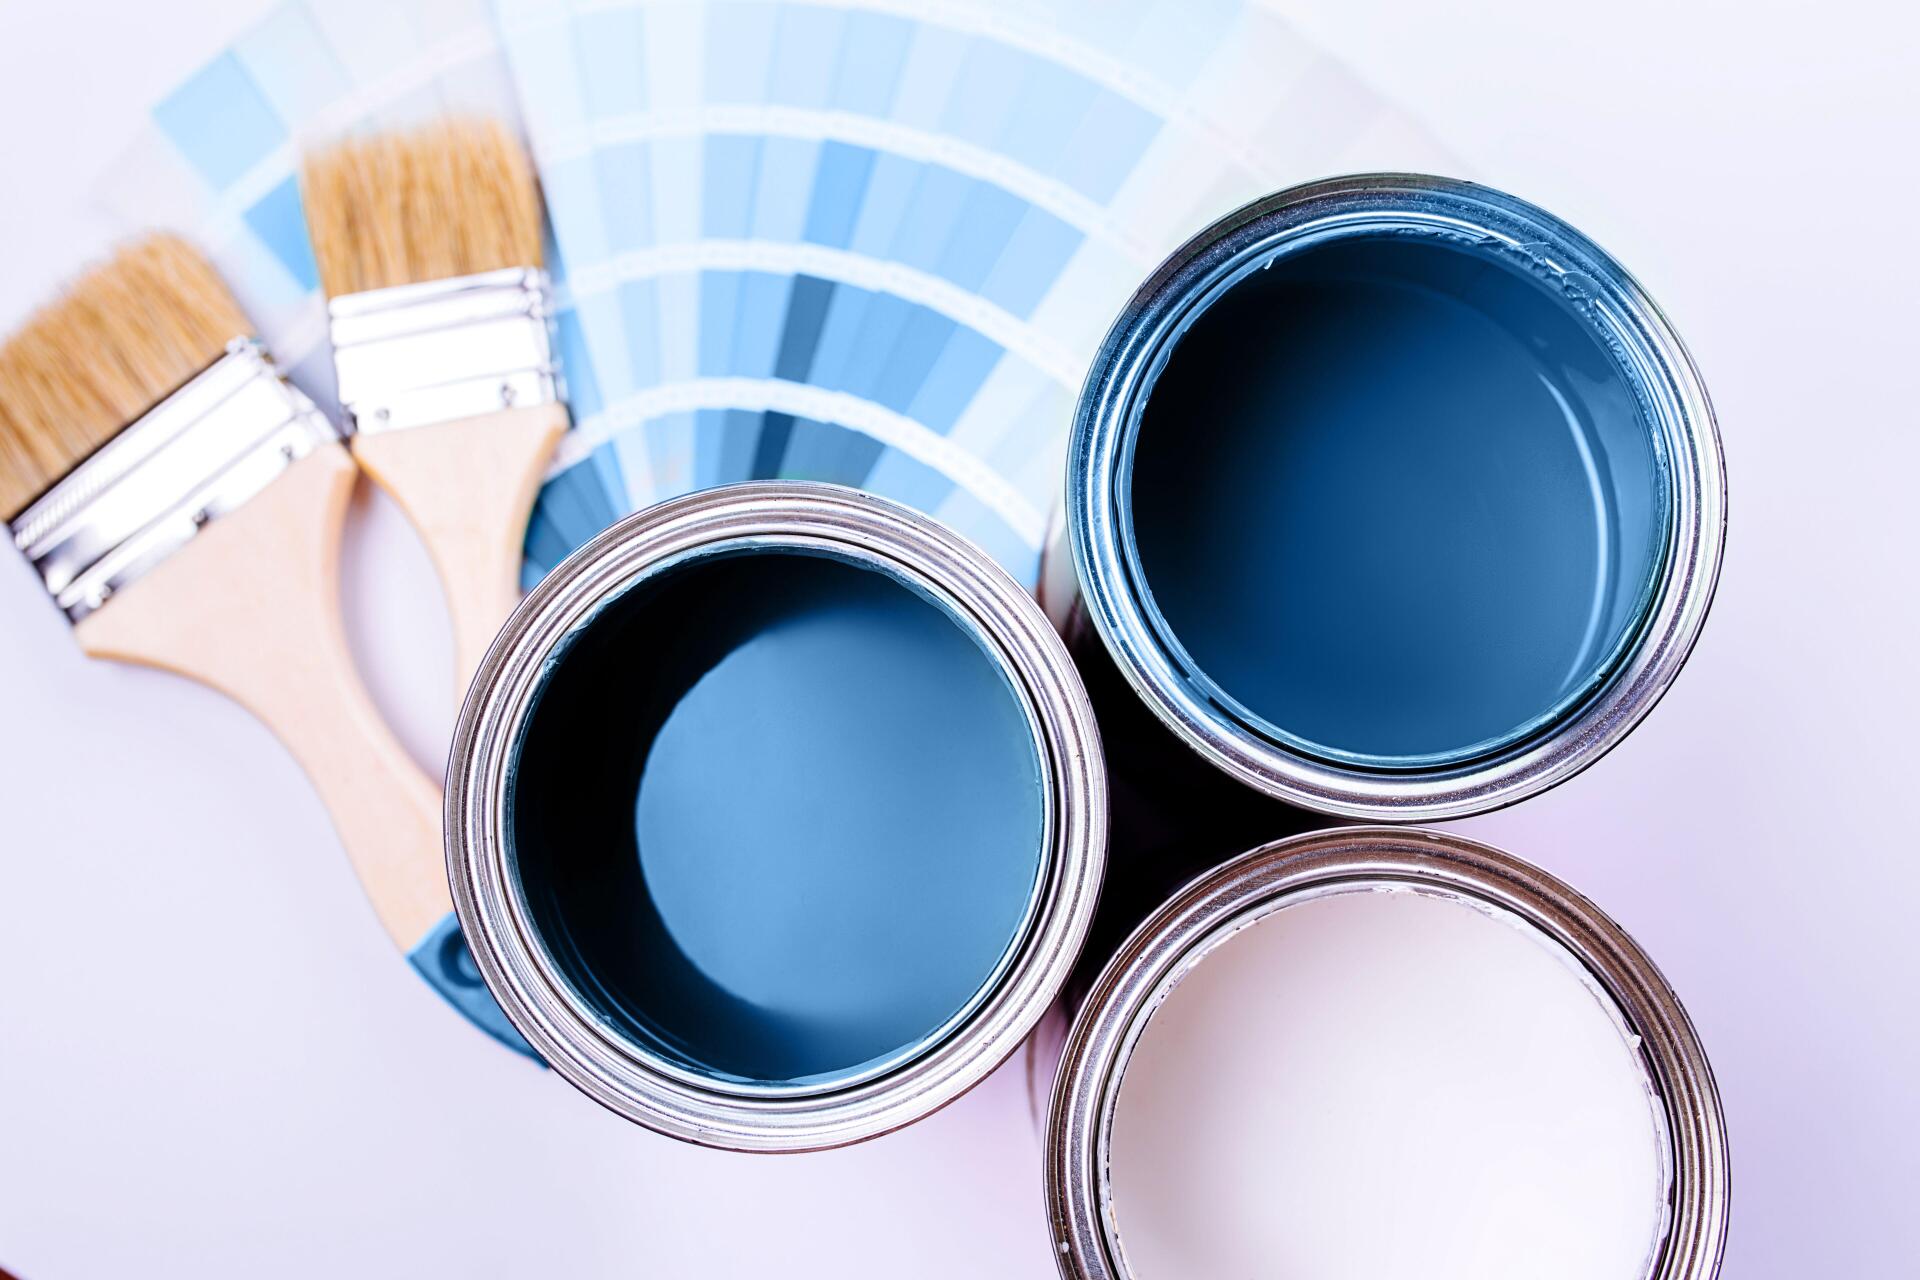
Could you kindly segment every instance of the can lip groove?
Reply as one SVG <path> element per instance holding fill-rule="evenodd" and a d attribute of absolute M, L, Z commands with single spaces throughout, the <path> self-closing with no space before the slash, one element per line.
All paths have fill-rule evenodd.
<path fill-rule="evenodd" d="M 1445 177 L 1384 173 L 1333 178 L 1284 189 L 1223 217 L 1183 245 L 1140 287 L 1109 330 L 1092 364 L 1075 412 L 1067 463 L 1065 522 L 1082 608 L 1131 689 L 1172 732 L 1222 771 L 1271 796 L 1316 812 L 1365 821 L 1438 821 L 1496 809 L 1557 785 L 1603 756 L 1651 710 L 1683 666 L 1704 622 L 1717 580 L 1725 535 L 1726 479 L 1718 432 L 1707 392 L 1678 334 L 1639 284 L 1597 245 L 1553 215 L 1494 189 Z M 1118 481 L 1155 371 L 1214 288 L 1252 260 L 1330 233 L 1412 224 L 1445 234 L 1495 241 L 1564 280 L 1577 280 L 1584 300 L 1626 347 L 1651 408 L 1670 483 L 1666 557 L 1638 633 L 1601 689 L 1554 721 L 1488 756 L 1452 764 L 1391 770 L 1341 763 L 1275 741 L 1224 713 L 1160 640 L 1121 535 Z"/>
<path fill-rule="evenodd" d="M 958 1098 L 1013 1053 L 1056 996 L 1085 940 L 1105 866 L 1106 782 L 1093 714 L 1065 648 L 1030 597 L 979 549 L 926 517 L 887 499 L 834 485 L 764 480 L 702 491 L 656 505 L 614 523 L 549 574 L 512 615 L 482 663 L 456 725 L 446 790 L 446 851 L 455 907 L 482 975 L 511 1021 L 557 1072 L 595 1101 L 648 1128 L 692 1143 L 742 1151 L 802 1151 L 860 1142 L 906 1125 Z M 876 1077 L 826 1089 L 746 1091 L 704 1086 L 688 1073 L 672 1071 L 598 1019 L 570 988 L 536 935 L 510 866 L 503 820 L 513 745 L 529 711 L 549 654 L 600 606 L 648 573 L 718 545 L 823 551 L 865 561 L 932 591 L 1010 676 L 1036 730 L 1048 843 L 1029 923 L 998 971 L 997 985 L 924 1051 Z"/>
<path fill-rule="evenodd" d="M 1609 996 L 1640 1043 L 1643 1064 L 1664 1108 L 1669 1183 L 1666 1227 L 1647 1280 L 1710 1280 L 1719 1273 L 1729 1217 L 1729 1157 L 1719 1096 L 1703 1046 L 1686 1012 L 1654 963 L 1619 925 L 1572 887 L 1511 853 L 1449 833 L 1413 827 L 1365 826 L 1310 832 L 1253 849 L 1190 882 L 1134 931 L 1104 967 L 1069 1030 L 1045 1117 L 1044 1190 L 1056 1261 L 1064 1280 L 1129 1280 L 1113 1242 L 1114 1226 L 1105 1193 L 1108 1126 L 1126 1056 L 1156 993 L 1223 928 L 1291 900 L 1341 886 L 1390 880 L 1476 899 L 1520 917 L 1572 955 Z"/>

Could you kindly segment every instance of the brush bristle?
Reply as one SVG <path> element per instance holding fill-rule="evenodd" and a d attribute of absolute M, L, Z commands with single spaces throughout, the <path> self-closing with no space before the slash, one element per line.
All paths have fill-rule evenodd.
<path fill-rule="evenodd" d="M 61 297 L 42 308 L 0 350 L 0 515 L 9 520 L 108 440 L 222 355 L 228 343 L 251 332 L 237 303 L 206 259 L 176 235 L 154 234 L 130 244 L 77 280 Z"/>
<path fill-rule="evenodd" d="M 518 140 L 501 122 L 485 119 L 452 119 L 402 133 L 389 133 L 346 140 L 304 159 L 302 178 L 305 209 L 323 288 L 331 297 L 505 268 L 541 266 L 541 216 L 537 190 L 528 156 Z"/>

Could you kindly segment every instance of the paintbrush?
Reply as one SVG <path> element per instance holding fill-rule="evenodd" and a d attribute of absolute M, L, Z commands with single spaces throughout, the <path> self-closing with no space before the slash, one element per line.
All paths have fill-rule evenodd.
<path fill-rule="evenodd" d="M 0 348 L 0 514 L 89 655 L 171 670 L 226 693 L 278 735 L 315 785 L 384 928 L 438 991 L 493 1035 L 512 1030 L 447 942 L 451 908 L 440 835 L 440 789 L 405 753 L 374 706 L 354 667 L 338 610 L 340 537 L 357 471 L 334 429 L 308 398 L 280 376 L 211 264 L 182 240 L 162 233 L 139 240 L 85 275 Z"/>
<path fill-rule="evenodd" d="M 353 424 L 352 452 L 362 467 L 402 508 L 424 541 L 445 588 L 454 631 L 456 694 L 461 696 L 494 636 L 519 599 L 524 530 L 549 458 L 568 420 L 553 353 L 549 280 L 542 267 L 542 212 L 529 158 L 518 140 L 498 121 L 459 119 L 402 132 L 348 139 L 311 155 L 303 163 L 304 202 L 329 314 L 340 399 Z"/>

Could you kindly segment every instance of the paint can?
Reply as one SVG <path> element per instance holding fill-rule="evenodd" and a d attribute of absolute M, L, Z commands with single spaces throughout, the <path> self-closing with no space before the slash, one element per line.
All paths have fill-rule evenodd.
<path fill-rule="evenodd" d="M 1362 821 L 1444 820 L 1502 807 L 1566 780 L 1614 747 L 1649 711 L 1679 672 L 1700 630 L 1715 586 L 1724 534 L 1725 481 L 1717 430 L 1704 387 L 1674 328 L 1618 262 L 1565 222 L 1519 199 L 1466 181 L 1379 173 L 1292 187 L 1242 208 L 1195 236 L 1147 280 L 1112 326 L 1090 369 L 1071 437 L 1063 521 L 1042 575 L 1044 600 L 1097 691 L 1106 682 L 1150 711 L 1158 738 L 1262 796 L 1323 815 Z"/>
<path fill-rule="evenodd" d="M 481 973 L 512 1022 L 555 1070 L 597 1102 L 645 1127 L 698 1144 L 745 1151 L 795 1151 L 857 1142 L 906 1125 L 955 1099 L 1012 1054 L 1055 998 L 1086 937 L 1104 867 L 1107 816 L 1104 772 L 1091 709 L 1063 645 L 1033 601 L 978 549 L 917 512 L 870 495 L 832 485 L 762 482 L 708 490 L 657 505 L 614 524 L 543 579 L 507 623 L 479 671 L 456 729 L 447 793 L 447 853 L 457 911 Z"/>
<path fill-rule="evenodd" d="M 1383 1069 L 1400 1081 L 1392 1096 L 1351 1079 L 1305 1021 L 1260 1029 L 1275 1007 L 1298 1011 L 1320 998 L 1337 1011 L 1313 1026 L 1365 1025 L 1380 984 L 1336 991 L 1351 969 L 1313 963 L 1345 957 L 1362 968 L 1386 946 L 1388 977 L 1399 962 L 1410 985 L 1397 1009 L 1429 1012 L 1438 1028 L 1485 1018 L 1496 1043 L 1481 1048 L 1498 1070 L 1551 1091 L 1564 1083 L 1525 1057 L 1559 1025 L 1600 1030 L 1598 1044 L 1627 1066 L 1626 1094 L 1612 1099 L 1646 1124 L 1648 1199 L 1632 1208 L 1647 1236 L 1621 1241 L 1620 1280 L 1708 1280 L 1719 1272 L 1728 1215 L 1728 1161 L 1722 1116 L 1708 1060 L 1684 1009 L 1651 961 L 1626 932 L 1573 889 L 1518 858 L 1451 834 L 1404 827 L 1348 827 L 1277 841 L 1224 864 L 1176 894 L 1115 952 L 1068 1033 L 1045 1128 L 1045 1192 L 1059 1273 L 1070 1280 L 1140 1280 L 1207 1269 L 1168 1262 L 1168 1248 L 1212 1251 L 1220 1231 L 1268 1231 L 1285 1251 L 1317 1231 L 1325 1252 L 1348 1263 L 1404 1232 L 1421 1274 L 1567 1274 L 1573 1259 L 1550 1225 L 1568 1220 L 1598 1231 L 1581 1199 L 1550 1194 L 1583 1177 L 1583 1152 L 1559 1130 L 1533 1133 L 1532 1146 L 1549 1154 L 1547 1172 L 1518 1157 L 1528 1126 L 1575 1124 L 1602 1145 L 1622 1131 L 1621 1112 L 1578 1096 L 1544 1108 L 1502 1093 L 1489 1104 L 1482 1084 L 1454 1063 L 1432 1071 L 1384 1057 L 1380 1028 L 1354 1033 L 1351 1076 Z M 1276 923 L 1339 906 L 1400 912 L 1386 931 L 1338 952 L 1340 929 L 1309 936 L 1290 966 L 1255 967 L 1257 999 L 1223 1000 L 1219 984 L 1179 1003 L 1198 979 Z M 1532 963 L 1551 985 L 1551 1018 L 1499 1028 L 1490 994 L 1447 973 L 1450 951 L 1422 934 L 1399 940 L 1408 911 L 1458 914 L 1440 923 L 1508 949 L 1480 956 L 1482 978 Z M 1484 1183 L 1463 1167 L 1389 1186 L 1418 1154 L 1380 1150 L 1409 1140 L 1408 1117 L 1444 1117 L 1453 1141 L 1431 1142 L 1424 1153 L 1445 1167 L 1484 1134 L 1498 1154 Z M 1348 1181 L 1324 1162 L 1326 1116 L 1351 1122 L 1359 1173 Z M 1153 1080 L 1157 1017 L 1159 1050 L 1172 1043 L 1192 1071 L 1220 1068 L 1220 1079 Z M 1214 1238 L 1184 1239 L 1155 1218 L 1178 1212 L 1209 1216 Z M 1230 1174 L 1195 1152 L 1219 1155 L 1187 1130 L 1207 1128 L 1244 1160 Z M 1143 1196 L 1141 1187 L 1180 1168 L 1193 1194 Z M 1304 1264 L 1270 1254 L 1237 1262 L 1236 1275 Z M 1350 1209 L 1359 1234 L 1339 1235 L 1324 1219 Z M 1427 1219 L 1412 1230 L 1392 1213 L 1411 1204 Z M 1274 1055 L 1248 1054 L 1245 1038 L 1261 1035 Z M 1493 1217 L 1495 1225 L 1449 1220 L 1453 1212 Z M 1288 1087 L 1304 1095 L 1276 1109 L 1275 1096 Z M 1155 1134 L 1179 1150 L 1140 1145 Z M 1530 1251 L 1512 1238 L 1539 1232 Z M 1448 1240 L 1473 1253 L 1464 1265 Z M 1233 1059 L 1251 1071 L 1229 1078 Z"/>

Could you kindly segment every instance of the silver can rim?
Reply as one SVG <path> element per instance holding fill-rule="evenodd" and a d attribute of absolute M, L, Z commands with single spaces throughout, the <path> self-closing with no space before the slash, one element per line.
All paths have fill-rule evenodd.
<path fill-rule="evenodd" d="M 1362 821 L 1434 821 L 1502 808 L 1567 780 L 1607 753 L 1651 711 L 1685 664 L 1709 611 L 1721 564 L 1726 528 L 1726 476 L 1717 423 L 1704 384 L 1676 330 L 1641 286 L 1605 251 L 1556 216 L 1501 191 L 1460 180 L 1419 174 L 1377 173 L 1327 179 L 1287 188 L 1229 214 L 1182 245 L 1137 291 L 1102 340 L 1078 402 L 1068 451 L 1064 522 L 1083 613 L 1131 688 L 1172 732 L 1228 775 L 1277 799 L 1317 812 Z M 1192 688 L 1162 646 L 1133 584 L 1115 513 L 1117 476 L 1150 379 L 1181 330 L 1222 280 L 1250 261 L 1320 235 L 1411 225 L 1500 244 L 1552 278 L 1572 283 L 1627 347 L 1655 411 L 1671 484 L 1667 554 L 1636 639 L 1602 689 L 1554 723 L 1489 756 L 1430 768 L 1376 768 L 1324 759 L 1276 741 L 1223 714 Z"/>
<path fill-rule="evenodd" d="M 1729 1164 L 1723 1113 L 1706 1052 L 1684 1008 L 1653 962 L 1625 930 L 1571 886 L 1514 855 L 1450 833 L 1411 827 L 1373 826 L 1314 831 L 1251 850 L 1189 883 L 1128 937 L 1097 978 L 1069 1031 L 1048 1106 L 1044 1162 L 1045 1195 L 1059 1273 L 1068 1280 L 1130 1280 L 1114 1244 L 1104 1178 L 1112 1111 L 1125 1061 L 1153 999 L 1220 930 L 1313 893 L 1386 881 L 1478 900 L 1519 917 L 1571 954 L 1613 1002 L 1640 1044 L 1642 1061 L 1663 1108 L 1668 1144 L 1669 1197 L 1666 1233 L 1646 1280 L 1712 1280 L 1719 1272 L 1728 1222 Z"/>
<path fill-rule="evenodd" d="M 981 550 L 927 517 L 891 501 L 834 484 L 768 481 L 725 486 L 673 499 L 627 516 L 581 547 L 537 585 L 505 624 L 475 676 L 455 729 L 445 799 L 446 857 L 455 907 L 480 973 L 511 1022 L 555 1071 L 599 1104 L 649 1129 L 699 1145 L 739 1151 L 776 1152 L 813 1150 L 860 1142 L 902 1127 L 956 1100 L 1014 1052 L 1056 997 L 1085 941 L 1104 871 L 1107 823 L 1106 780 L 1093 712 L 1064 646 L 1030 597 Z M 550 652 L 600 606 L 657 567 L 720 544 L 853 555 L 878 562 L 965 608 L 964 620 L 1015 676 L 1037 724 L 1050 839 L 1037 908 L 994 990 L 939 1042 L 885 1074 L 830 1090 L 760 1096 L 702 1087 L 688 1075 L 669 1070 L 597 1018 L 549 960 L 512 873 L 503 821 L 512 751 Z"/>

